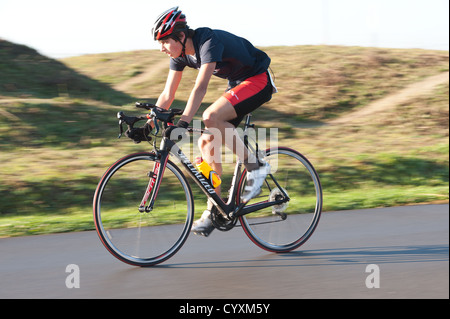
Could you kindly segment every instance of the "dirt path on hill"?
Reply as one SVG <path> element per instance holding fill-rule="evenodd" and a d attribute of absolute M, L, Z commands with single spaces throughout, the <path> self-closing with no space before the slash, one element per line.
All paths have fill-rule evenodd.
<path fill-rule="evenodd" d="M 373 102 L 361 109 L 329 122 L 329 124 L 339 124 L 354 123 L 362 120 L 367 116 L 377 112 L 379 112 L 394 106 L 407 102 L 412 99 L 423 95 L 430 94 L 439 85 L 449 82 L 449 72 L 445 72 L 434 76 L 429 77 L 419 82 L 414 83 L 399 91 Z"/>
<path fill-rule="evenodd" d="M 121 91 L 125 91 L 134 85 L 140 83 L 150 80 L 162 71 L 169 68 L 167 61 L 168 60 L 164 60 L 164 61 L 156 63 L 148 68 L 142 73 L 125 81 L 114 86 L 114 89 Z"/>

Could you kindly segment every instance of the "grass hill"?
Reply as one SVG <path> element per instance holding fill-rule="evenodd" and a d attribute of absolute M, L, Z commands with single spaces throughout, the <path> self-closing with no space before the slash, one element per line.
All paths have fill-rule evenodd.
<path fill-rule="evenodd" d="M 272 59 L 272 66 L 280 93 L 253 115 L 259 127 L 278 127 L 280 143 L 297 149 L 308 157 L 318 170 L 324 189 L 325 211 L 441 201 L 448 202 L 448 169 L 449 165 L 448 120 L 449 89 L 448 78 L 423 90 L 413 88 L 418 82 L 427 83 L 430 76 L 445 75 L 449 67 L 448 52 L 438 51 L 324 46 L 264 47 Z M 136 145 L 125 139 L 117 140 L 118 127 L 115 115 L 118 110 L 136 113 L 130 101 L 146 99 L 154 102 L 164 87 L 168 66 L 167 57 L 157 51 L 140 51 L 81 56 L 58 61 L 47 58 L 32 49 L 4 41 L 0 42 L 0 235 L 4 236 L 93 229 L 91 210 L 92 196 L 99 179 L 109 165 L 122 155 L 149 149 L 145 144 Z M 174 104 L 183 108 L 195 79 L 196 71 L 186 70 Z M 213 79 L 204 102 L 203 108 L 216 99 L 227 86 L 223 80 Z M 383 100 L 387 106 L 358 117 L 357 121 L 337 121 Z M 408 94 L 399 99 L 393 97 L 412 88 L 415 94 Z M 203 208 L 201 201 L 196 207 L 199 213 Z"/>
<path fill-rule="evenodd" d="M 113 89 L 106 84 L 83 75 L 73 69 L 58 61 L 44 56 L 40 54 L 35 50 L 26 46 L 16 44 L 0 39 L 0 96 L 6 97 L 31 98 L 29 97 L 42 98 L 51 98 L 65 96 L 87 98 L 104 101 L 118 105 L 126 102 L 130 97 L 123 93 Z"/>
<path fill-rule="evenodd" d="M 287 114 L 296 121 L 325 121 L 364 106 L 404 87 L 432 75 L 448 71 L 448 52 L 435 51 L 327 46 L 300 46 L 296 47 L 275 47 L 263 48 L 272 58 L 272 67 L 280 93 L 270 103 L 272 109 L 275 108 L 285 119 Z M 162 90 L 166 81 L 169 59 L 158 51 L 137 51 L 133 52 L 83 56 L 65 59 L 64 63 L 86 75 L 117 87 L 131 78 L 141 78 L 122 89 L 130 95 L 156 99 Z M 186 101 L 192 88 L 197 72 L 187 69 L 177 97 L 182 101 Z M 226 83 L 222 80 L 213 78 L 204 103 L 213 103 L 218 95 L 226 89 Z"/>

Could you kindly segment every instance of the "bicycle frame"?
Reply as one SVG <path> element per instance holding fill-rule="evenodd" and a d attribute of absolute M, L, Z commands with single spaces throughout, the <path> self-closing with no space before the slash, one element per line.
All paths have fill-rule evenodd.
<path fill-rule="evenodd" d="M 225 203 L 208 181 L 195 167 L 181 149 L 177 147 L 176 143 L 166 137 L 163 137 L 160 148 L 155 155 L 160 161 L 156 162 L 152 172 L 149 173 L 150 180 L 139 209 L 142 212 L 150 212 L 153 208 L 164 173 L 168 161 L 171 154 L 178 158 L 191 178 L 192 178 L 204 193 L 208 199 L 212 201 L 216 207 L 222 214 L 230 219 L 239 217 L 265 208 L 281 204 L 289 201 L 289 197 L 282 189 L 272 174 L 268 175 L 280 190 L 282 190 L 284 199 L 272 201 L 267 200 L 247 206 L 243 203 L 238 204 L 238 192 L 241 187 L 245 170 L 242 171 L 242 163 L 238 160 L 235 168 L 233 178 L 231 183 L 230 196 L 227 203 Z M 246 121 L 244 134 L 249 127 L 253 127 L 250 124 L 250 116 L 248 116 Z M 246 134 L 244 138 L 247 147 L 248 141 Z M 153 198 L 148 199 L 151 193 Z M 156 187 L 155 192 L 151 191 Z"/>
<path fill-rule="evenodd" d="M 123 123 L 129 128 L 124 134 L 138 143 L 153 141 L 153 150 L 128 155 L 118 160 L 105 172 L 96 189 L 93 202 L 94 221 L 97 232 L 103 244 L 113 256 L 128 264 L 145 267 L 157 265 L 172 257 L 183 246 L 191 231 L 197 234 L 206 236 L 210 233 L 196 233 L 193 228 L 194 210 L 194 196 L 187 177 L 191 177 L 213 205 L 210 216 L 213 227 L 221 231 L 228 231 L 236 227 L 238 220 L 245 233 L 253 243 L 270 252 L 283 253 L 296 249 L 308 240 L 315 229 L 319 220 L 323 203 L 322 190 L 318 174 L 306 158 L 297 151 L 284 147 L 273 146 L 266 150 L 259 151 L 256 137 L 248 128 L 254 128 L 248 115 L 245 125 L 243 141 L 248 150 L 253 153 L 260 162 L 266 162 L 271 165 L 272 170 L 265 179 L 260 195 L 254 198 L 250 204 L 241 202 L 241 193 L 246 185 L 248 176 L 244 163 L 237 159 L 227 201 L 223 200 L 210 183 L 210 180 L 201 173 L 180 148 L 181 143 L 176 143 L 172 138 L 181 139 L 182 133 L 173 131 L 174 115 L 180 115 L 184 112 L 178 109 L 164 110 L 149 104 L 137 102 L 136 107 L 152 110 L 147 116 L 133 117 L 127 116 L 122 112 L 118 113 L 120 132 L 119 139 L 123 132 Z M 151 226 L 160 224 L 165 213 L 176 215 L 177 223 L 168 222 L 159 230 Z M 148 128 L 135 130 L 133 125 L 142 120 L 152 120 L 148 125 L 154 124 L 153 130 L 148 133 Z M 131 181 L 130 189 L 122 198 L 117 185 L 129 184 L 123 180 Z M 206 129 L 188 128 L 188 132 L 211 134 Z M 302 184 L 304 178 L 308 184 L 313 183 L 314 190 L 305 190 Z M 142 199 L 136 213 L 139 197 Z M 243 216 L 251 213 L 253 218 Z M 159 129 L 162 123 L 164 131 Z M 292 210 L 287 211 L 288 205 Z"/>

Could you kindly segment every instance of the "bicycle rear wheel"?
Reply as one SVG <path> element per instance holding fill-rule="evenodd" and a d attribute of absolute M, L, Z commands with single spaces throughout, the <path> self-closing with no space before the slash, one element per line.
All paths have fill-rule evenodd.
<path fill-rule="evenodd" d="M 267 150 L 264 160 L 271 164 L 271 172 L 266 179 L 260 195 L 250 201 L 246 207 L 262 202 L 268 202 L 290 198 L 286 203 L 274 206 L 240 217 L 240 222 L 247 236 L 257 245 L 266 250 L 277 253 L 288 252 L 298 248 L 308 240 L 316 228 L 320 218 L 323 202 L 322 190 L 319 177 L 312 165 L 303 155 L 292 149 L 279 147 Z M 239 188 L 242 193 L 245 186 L 246 174 L 243 174 Z"/>
<path fill-rule="evenodd" d="M 95 193 L 93 205 L 96 230 L 102 242 L 111 254 L 123 262 L 137 266 L 153 266 L 165 261 L 174 255 L 184 244 L 189 234 L 193 222 L 194 208 L 193 196 L 187 180 L 179 168 L 168 160 L 160 186 L 155 183 L 161 163 L 153 153 L 140 153 L 124 157 L 109 168 L 99 183 Z M 158 193 L 151 211 L 147 212 L 140 207 L 144 201 L 151 199 L 154 192 Z"/>

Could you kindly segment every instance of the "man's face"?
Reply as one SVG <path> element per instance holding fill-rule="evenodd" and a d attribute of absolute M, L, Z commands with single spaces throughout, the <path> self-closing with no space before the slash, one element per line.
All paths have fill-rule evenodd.
<path fill-rule="evenodd" d="M 172 38 L 167 38 L 169 39 L 164 39 L 158 41 L 161 46 L 161 47 L 160 51 L 167 54 L 170 57 L 175 59 L 181 56 L 183 47 L 182 48 L 182 44 L 178 41 L 177 41 Z"/>

